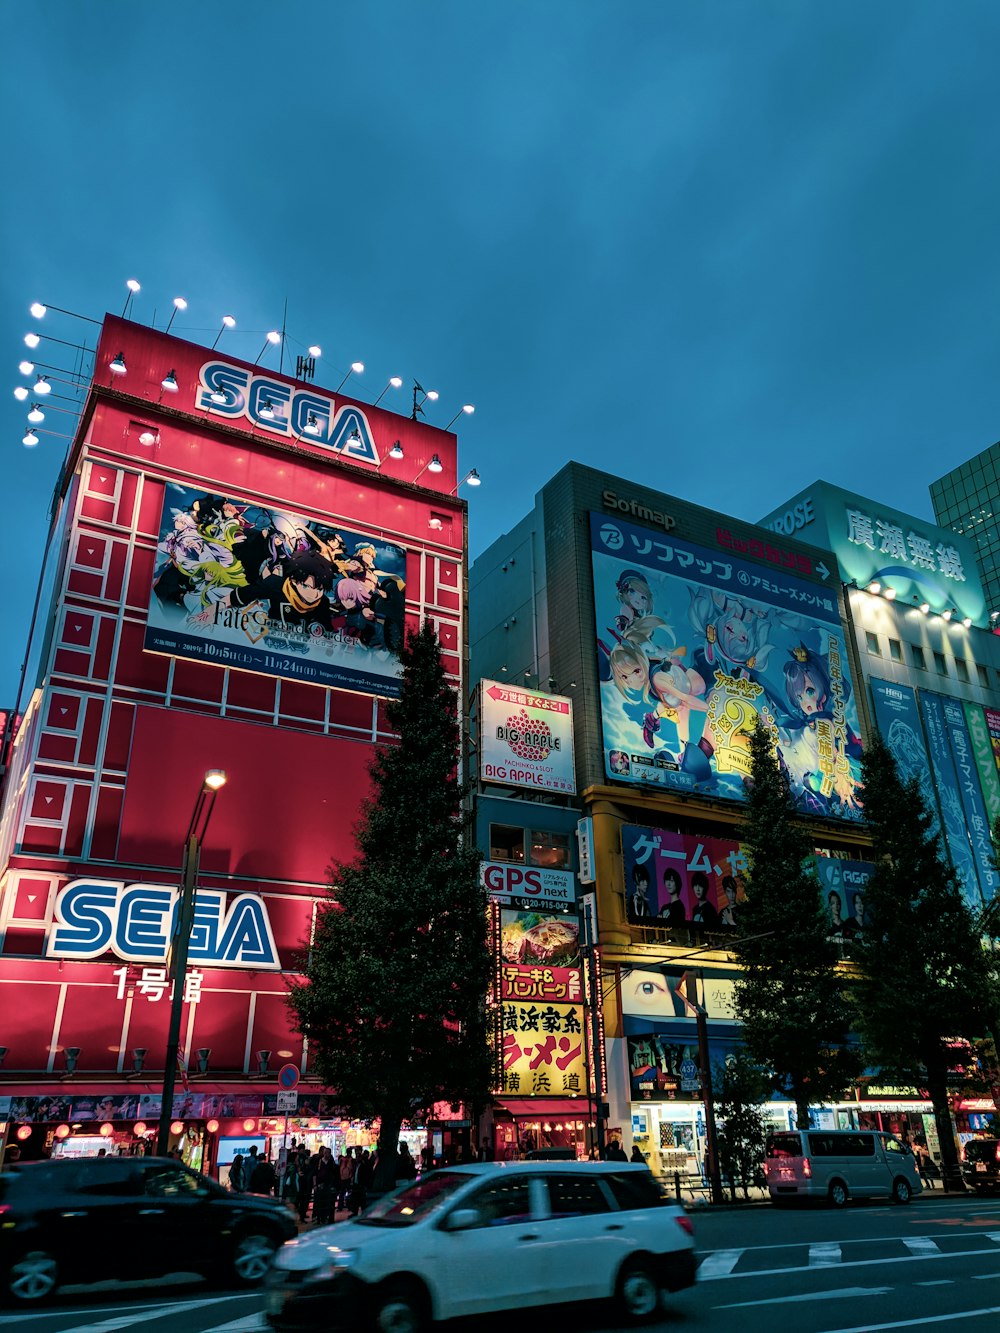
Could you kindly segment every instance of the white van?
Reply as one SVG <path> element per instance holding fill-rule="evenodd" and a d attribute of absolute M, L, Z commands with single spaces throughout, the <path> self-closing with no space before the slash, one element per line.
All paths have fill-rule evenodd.
<path fill-rule="evenodd" d="M 915 1158 L 911 1150 L 890 1134 L 867 1130 L 794 1130 L 771 1133 L 767 1139 L 764 1171 L 771 1200 L 776 1204 L 795 1199 L 826 1199 L 832 1206 L 843 1207 L 850 1198 L 887 1196 L 897 1203 L 905 1204 L 922 1189 Z"/>

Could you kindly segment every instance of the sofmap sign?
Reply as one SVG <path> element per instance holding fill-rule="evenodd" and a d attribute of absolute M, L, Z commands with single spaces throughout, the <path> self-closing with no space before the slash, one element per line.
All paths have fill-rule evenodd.
<path fill-rule="evenodd" d="M 55 901 L 53 926 L 46 947 L 46 957 L 79 960 L 96 959 L 110 951 L 128 963 L 165 962 L 181 894 L 176 887 L 146 884 L 128 884 L 118 881 L 81 879 L 70 882 L 60 890 Z M 281 968 L 264 900 L 248 892 L 229 897 L 223 892 L 200 889 L 197 894 L 188 957 L 191 964 L 270 970 Z"/>
<path fill-rule="evenodd" d="M 481 865 L 480 878 L 492 900 L 504 905 L 557 907 L 574 905 L 575 899 L 574 877 L 571 872 L 499 862 L 486 862 Z"/>
<path fill-rule="evenodd" d="M 576 791 L 574 773 L 572 701 L 565 697 L 516 689 L 491 680 L 483 680 L 480 691 L 480 773 L 481 781 L 572 794 Z"/>
<path fill-rule="evenodd" d="M 365 412 L 355 405 L 346 403 L 337 409 L 333 398 L 314 389 L 298 389 L 286 382 L 222 361 L 210 361 L 201 367 L 194 407 L 210 415 L 229 420 L 244 418 L 255 426 L 272 434 L 296 439 L 324 447 L 354 461 L 377 465 L 380 461 Z"/>

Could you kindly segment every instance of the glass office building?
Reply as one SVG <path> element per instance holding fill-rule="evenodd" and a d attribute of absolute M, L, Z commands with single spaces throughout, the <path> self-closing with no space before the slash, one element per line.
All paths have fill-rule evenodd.
<path fill-rule="evenodd" d="M 988 609 L 994 626 L 1000 618 L 1000 563 L 1000 441 L 933 482 L 929 489 L 937 524 L 950 528 L 974 542 Z"/>

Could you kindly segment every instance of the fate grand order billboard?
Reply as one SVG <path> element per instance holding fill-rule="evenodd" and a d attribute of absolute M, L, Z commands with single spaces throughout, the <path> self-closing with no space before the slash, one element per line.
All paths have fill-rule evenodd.
<path fill-rule="evenodd" d="M 759 716 L 771 733 L 797 809 L 804 813 L 860 820 L 860 728 L 835 590 L 797 577 L 783 566 L 744 563 L 730 551 L 712 551 L 654 530 L 592 513 L 591 538 L 605 764 L 608 776 L 620 782 L 743 801 L 750 769 L 749 740 Z"/>
<path fill-rule="evenodd" d="M 399 653 L 404 637 L 406 555 L 401 547 L 358 531 L 225 496 L 169 485 L 164 500 L 144 645 L 147 650 L 334 687 L 390 697 L 400 693 Z"/>

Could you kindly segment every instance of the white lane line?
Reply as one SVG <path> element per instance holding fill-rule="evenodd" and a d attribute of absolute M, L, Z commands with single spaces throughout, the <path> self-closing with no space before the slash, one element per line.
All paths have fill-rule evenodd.
<path fill-rule="evenodd" d="M 928 1257 L 941 1253 L 939 1246 L 931 1237 L 917 1237 L 902 1238 L 903 1243 L 915 1256 Z"/>
<path fill-rule="evenodd" d="M 95 1323 L 78 1324 L 71 1328 L 63 1329 L 58 1333 L 115 1333 L 143 1322 L 172 1316 L 219 1303 L 220 1297 L 196 1301 L 180 1303 L 168 1303 L 154 1309 L 136 1315 L 130 1312 L 111 1319 Z"/>
<path fill-rule="evenodd" d="M 962 1319 L 983 1317 L 989 1315 L 1000 1314 L 1000 1306 L 933 1316 L 929 1316 L 896 1322 L 879 1324 L 866 1323 L 866 1325 L 827 1331 L 830 1333 L 884 1333 L 888 1330 L 910 1328 L 928 1324 L 949 1323 Z"/>
<path fill-rule="evenodd" d="M 995 1243 L 1000 1244 L 1000 1232 L 988 1232 L 984 1233 L 988 1239 Z"/>
<path fill-rule="evenodd" d="M 842 1256 L 840 1244 L 836 1242 L 828 1242 L 824 1243 L 816 1243 L 809 1246 L 809 1267 L 828 1267 L 840 1265 Z"/>
<path fill-rule="evenodd" d="M 856 1287 L 838 1289 L 822 1292 L 782 1296 L 751 1301 L 733 1303 L 714 1307 L 716 1309 L 734 1309 L 775 1304 L 849 1298 L 860 1298 L 884 1295 L 894 1291 L 891 1287 L 869 1288 Z"/>
<path fill-rule="evenodd" d="M 972 1250 L 916 1256 L 912 1254 L 874 1259 L 841 1261 L 840 1268 L 871 1266 L 913 1262 L 919 1259 L 927 1261 L 975 1256 L 989 1259 L 995 1257 L 993 1251 L 979 1248 Z M 764 1270 L 750 1270 L 742 1272 L 729 1272 L 710 1276 L 708 1280 L 721 1280 L 748 1279 L 804 1272 L 815 1272 L 815 1268 L 807 1265 Z M 706 1264 L 702 1264 L 698 1271 L 700 1275 Z M 76 1333 L 75 1329 L 68 1333 Z"/>
<path fill-rule="evenodd" d="M 47 1319 L 51 1320 L 59 1315 L 59 1310 L 51 1310 L 19 1314 L 15 1316 L 0 1317 L 0 1328 L 16 1325 L 18 1327 L 27 1320 Z M 81 1309 L 64 1312 L 71 1315 L 90 1315 L 108 1313 L 122 1313 L 123 1308 L 122 1303 L 114 1306 Z M 162 1308 L 162 1302 L 154 1306 L 139 1305 L 126 1307 L 131 1311 L 139 1312 L 148 1309 L 154 1308 L 158 1309 Z"/>
<path fill-rule="evenodd" d="M 707 1256 L 700 1265 L 697 1271 L 698 1280 L 709 1280 L 726 1276 L 730 1274 L 745 1251 L 741 1249 L 715 1251 Z"/>
<path fill-rule="evenodd" d="M 265 1317 L 262 1313 L 255 1314 L 202 1330 L 201 1333 L 260 1333 L 268 1328 Z"/>

